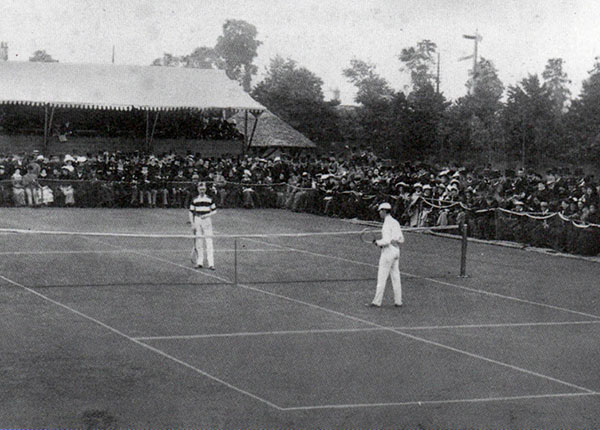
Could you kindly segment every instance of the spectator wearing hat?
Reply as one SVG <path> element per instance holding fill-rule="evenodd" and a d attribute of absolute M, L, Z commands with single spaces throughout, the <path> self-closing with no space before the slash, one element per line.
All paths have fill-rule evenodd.
<path fill-rule="evenodd" d="M 23 184 L 23 177 L 21 174 L 21 169 L 17 167 L 11 177 L 12 186 L 13 194 L 13 202 L 15 206 L 24 206 L 26 203 L 25 196 L 25 192 Z"/>
<path fill-rule="evenodd" d="M 12 186 L 7 185 L 10 177 L 6 169 L 4 164 L 0 164 L 0 204 L 5 206 L 10 204 L 12 191 Z"/>
<path fill-rule="evenodd" d="M 243 175 L 241 184 L 242 190 L 242 203 L 244 208 L 250 209 L 255 207 L 257 202 L 257 196 L 252 184 L 252 174 L 250 170 L 246 169 L 243 171 Z"/>
<path fill-rule="evenodd" d="M 420 227 L 428 225 L 428 217 L 432 211 L 432 207 L 428 204 L 424 204 L 421 208 L 418 220 L 418 226 Z M 423 194 L 422 198 L 430 200 L 432 193 L 432 188 L 430 184 L 424 184 L 422 190 L 423 188 Z"/>
<path fill-rule="evenodd" d="M 422 190 L 423 186 L 419 181 L 413 185 L 413 192 L 410 198 L 410 201 L 408 205 L 407 210 L 408 215 L 410 224 L 408 224 L 412 227 L 416 227 L 419 223 L 421 208 L 421 204 L 420 200 L 422 195 Z"/>
<path fill-rule="evenodd" d="M 213 177 L 213 183 L 216 190 L 216 195 L 218 199 L 219 205 L 220 207 L 224 207 L 227 200 L 228 192 L 226 188 L 227 182 L 224 176 L 221 168 L 217 168 L 215 173 Z"/>
<path fill-rule="evenodd" d="M 23 176 L 22 180 L 22 184 L 25 192 L 26 200 L 28 206 L 39 206 L 41 203 L 41 187 L 38 181 L 38 177 L 40 170 L 39 164 L 33 162 L 28 164 L 27 169 L 27 173 Z"/>
<path fill-rule="evenodd" d="M 61 193 L 61 200 L 63 200 L 65 206 L 75 206 L 75 191 L 73 186 L 70 181 L 71 179 L 71 175 L 74 170 L 74 166 L 67 164 L 61 168 L 60 179 L 64 181 L 59 186 L 59 190 Z"/>
<path fill-rule="evenodd" d="M 401 281 L 399 267 L 399 244 L 404 242 L 404 237 L 398 221 L 392 217 L 390 213 L 392 208 L 390 204 L 386 202 L 378 205 L 378 211 L 383 223 L 382 227 L 381 238 L 373 242 L 381 249 L 378 270 L 376 291 L 372 302 L 366 305 L 372 307 L 381 307 L 388 277 L 391 279 L 394 295 L 394 306 L 401 307 L 403 303 L 402 296 Z"/>

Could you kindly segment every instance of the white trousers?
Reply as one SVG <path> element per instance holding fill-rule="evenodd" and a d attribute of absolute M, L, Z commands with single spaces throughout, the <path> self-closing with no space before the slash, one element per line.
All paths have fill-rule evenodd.
<path fill-rule="evenodd" d="M 207 235 L 212 236 L 213 234 L 212 221 L 210 217 L 204 218 L 204 219 L 198 216 L 194 216 L 194 227 L 196 230 L 196 237 L 195 241 L 197 253 L 197 265 L 204 265 L 204 244 L 206 247 L 206 251 L 207 263 L 209 267 L 214 267 L 214 254 L 213 241 L 212 237 L 206 238 L 201 236 Z"/>
<path fill-rule="evenodd" d="M 390 277 L 392 283 L 394 295 L 394 302 L 399 305 L 402 304 L 402 293 L 399 266 L 399 250 L 397 247 L 389 245 L 382 249 L 378 267 L 377 284 L 375 296 L 372 303 L 378 306 L 382 305 L 383 298 L 387 282 L 388 277 Z"/>

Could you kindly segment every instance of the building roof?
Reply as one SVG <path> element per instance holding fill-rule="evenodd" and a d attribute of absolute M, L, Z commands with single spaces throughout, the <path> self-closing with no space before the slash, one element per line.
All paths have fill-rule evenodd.
<path fill-rule="evenodd" d="M 259 117 L 255 132 L 252 140 L 251 147 L 261 147 L 304 148 L 316 148 L 316 144 L 271 112 L 266 109 Z M 237 113 L 234 117 L 238 131 L 243 134 L 245 133 L 244 113 Z M 248 115 L 248 138 L 250 138 L 254 125 L 255 119 L 253 115 Z"/>
<path fill-rule="evenodd" d="M 222 109 L 241 111 L 245 110 L 258 112 L 266 109 L 249 96 L 236 81 L 230 80 L 223 70 L 166 67 L 154 66 L 136 66 L 105 64 L 79 64 L 0 61 L 0 104 L 19 104 L 98 109 L 129 110 L 133 109 L 158 110 L 195 109 L 199 110 Z"/>

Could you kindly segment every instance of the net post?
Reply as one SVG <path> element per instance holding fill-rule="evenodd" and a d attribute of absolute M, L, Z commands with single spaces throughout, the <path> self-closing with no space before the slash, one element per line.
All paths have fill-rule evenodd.
<path fill-rule="evenodd" d="M 498 232 L 499 230 L 499 225 L 498 212 L 498 208 L 494 209 L 494 219 L 495 235 L 494 239 L 497 240 L 498 240 L 499 236 Z"/>
<path fill-rule="evenodd" d="M 234 274 L 233 285 L 237 285 L 238 284 L 237 267 L 237 239 L 234 239 Z"/>
<path fill-rule="evenodd" d="M 466 259 L 468 238 L 467 233 L 467 225 L 466 223 L 462 224 L 461 256 L 460 277 L 466 277 Z"/>

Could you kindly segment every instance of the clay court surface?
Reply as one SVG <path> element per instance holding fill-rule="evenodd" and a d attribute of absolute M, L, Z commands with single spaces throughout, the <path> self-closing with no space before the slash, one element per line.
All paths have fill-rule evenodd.
<path fill-rule="evenodd" d="M 393 308 L 390 287 L 381 309 L 366 308 L 374 293 L 379 251 L 350 234 L 289 237 L 216 238 L 216 271 L 194 270 L 190 261 L 191 239 L 177 238 L 26 234 L 0 233 L 1 381 L 0 428 L 403 428 L 590 428 L 600 426 L 600 263 L 497 246 L 468 243 L 467 278 L 460 278 L 460 240 L 410 232 L 400 254 L 405 307 Z M 189 234 L 186 210 L 30 209 L 1 209 L 1 227 L 53 231 L 118 233 Z M 340 220 L 278 210 L 231 210 L 220 210 L 214 219 L 215 235 L 361 231 L 363 226 Z"/>

